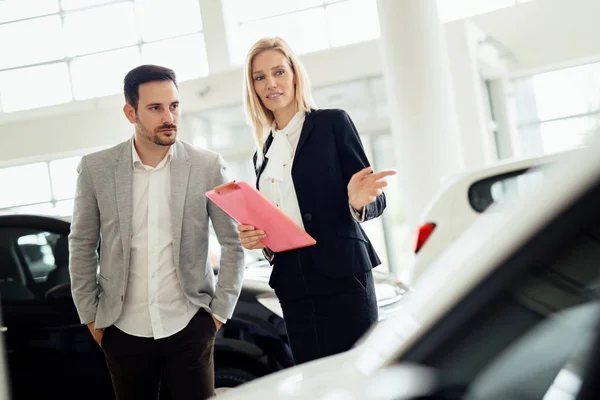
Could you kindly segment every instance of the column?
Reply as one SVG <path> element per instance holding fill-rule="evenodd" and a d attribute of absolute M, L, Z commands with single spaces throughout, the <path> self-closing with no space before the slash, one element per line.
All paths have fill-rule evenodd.
<path fill-rule="evenodd" d="M 200 8 L 202 18 L 203 30 L 209 69 L 211 75 L 217 73 L 230 69 L 230 58 L 229 60 L 227 33 L 223 8 L 222 0 L 199 0 Z"/>
<path fill-rule="evenodd" d="M 462 162 L 453 97 L 451 89 L 448 61 L 443 29 L 439 20 L 436 0 L 377 0 L 381 31 L 381 54 L 388 101 L 388 109 L 394 143 L 399 186 L 410 233 L 415 232 L 420 215 L 442 184 L 444 179 L 462 170 Z"/>

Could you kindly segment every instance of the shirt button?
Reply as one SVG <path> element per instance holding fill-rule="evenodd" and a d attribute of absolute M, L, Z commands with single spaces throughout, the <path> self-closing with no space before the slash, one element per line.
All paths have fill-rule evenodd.
<path fill-rule="evenodd" d="M 274 179 L 272 179 L 271 182 L 274 183 Z"/>

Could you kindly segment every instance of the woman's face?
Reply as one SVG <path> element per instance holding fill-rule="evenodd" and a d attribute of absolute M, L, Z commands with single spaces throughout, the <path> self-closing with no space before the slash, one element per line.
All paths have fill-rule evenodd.
<path fill-rule="evenodd" d="M 285 56 L 280 51 L 272 50 L 266 50 L 254 57 L 251 67 L 254 89 L 264 106 L 273 112 L 284 110 L 295 107 L 295 75 Z"/>

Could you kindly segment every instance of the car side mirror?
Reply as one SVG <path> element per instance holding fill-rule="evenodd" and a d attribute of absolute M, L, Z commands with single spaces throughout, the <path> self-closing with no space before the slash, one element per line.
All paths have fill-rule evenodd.
<path fill-rule="evenodd" d="M 58 311 L 72 311 L 76 309 L 72 298 L 71 289 L 70 283 L 64 283 L 55 286 L 49 289 L 45 294 L 45 298 L 47 303 L 54 309 Z"/>

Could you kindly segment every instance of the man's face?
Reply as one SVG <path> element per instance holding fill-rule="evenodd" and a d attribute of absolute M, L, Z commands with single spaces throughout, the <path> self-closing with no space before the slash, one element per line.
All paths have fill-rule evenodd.
<path fill-rule="evenodd" d="M 139 86 L 138 92 L 139 96 L 137 111 L 127 104 L 124 110 L 126 115 L 130 122 L 135 124 L 137 134 L 142 138 L 150 142 L 160 146 L 169 146 L 175 143 L 177 135 L 177 128 L 178 120 L 180 115 L 178 91 L 176 86 L 172 81 L 157 81 L 145 83 Z"/>

